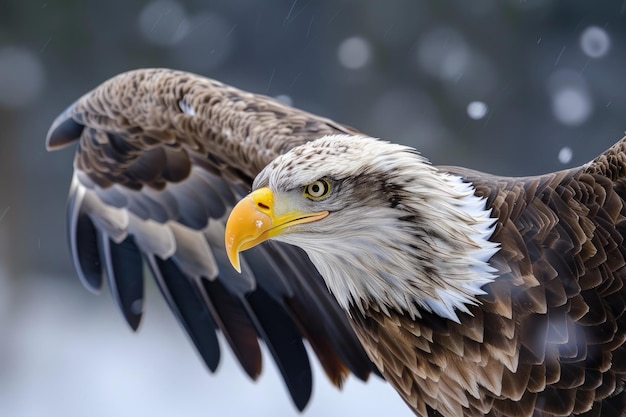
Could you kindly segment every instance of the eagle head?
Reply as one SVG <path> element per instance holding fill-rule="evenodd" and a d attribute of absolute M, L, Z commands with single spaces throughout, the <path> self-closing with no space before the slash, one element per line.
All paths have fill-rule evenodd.
<path fill-rule="evenodd" d="M 235 206 L 226 225 L 225 245 L 232 265 L 239 270 L 239 253 L 269 239 L 296 245 L 306 251 L 340 305 L 349 312 L 375 305 L 387 314 L 391 309 L 417 317 L 421 308 L 458 322 L 457 311 L 468 312 L 467 306 L 477 303 L 476 296 L 484 293 L 481 287 L 495 278 L 495 270 L 487 263 L 499 247 L 489 240 L 495 227 L 485 200 L 474 195 L 474 187 L 457 176 L 440 171 L 411 148 L 368 137 L 332 134 L 294 148 L 273 160 L 255 179 L 252 192 Z"/>

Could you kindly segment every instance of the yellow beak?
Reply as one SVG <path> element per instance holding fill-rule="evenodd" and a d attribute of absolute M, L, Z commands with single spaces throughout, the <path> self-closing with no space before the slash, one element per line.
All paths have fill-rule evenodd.
<path fill-rule="evenodd" d="M 274 212 L 274 193 L 268 188 L 260 188 L 242 199 L 233 209 L 227 221 L 225 232 L 225 244 L 228 257 L 236 271 L 241 272 L 239 257 L 240 252 L 251 248 L 270 238 L 281 234 L 288 226 L 316 221 L 327 216 L 330 212 L 326 211 L 311 213 L 304 213 L 298 210 L 293 210 L 276 216 Z"/>

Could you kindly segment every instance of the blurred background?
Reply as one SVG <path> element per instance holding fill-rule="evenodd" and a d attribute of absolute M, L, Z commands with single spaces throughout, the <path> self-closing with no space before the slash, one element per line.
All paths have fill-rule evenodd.
<path fill-rule="evenodd" d="M 65 237 L 65 199 L 71 175 L 73 151 L 46 153 L 44 138 L 52 119 L 79 96 L 119 72 L 141 67 L 170 67 L 199 73 L 254 92 L 263 93 L 355 127 L 371 135 L 415 146 L 436 164 L 458 164 L 498 174 L 526 176 L 585 163 L 623 136 L 626 122 L 626 0 L 600 2 L 541 0 L 397 0 L 386 2 L 375 0 L 156 0 L 152 1 L 2 0 L 0 12 L 0 416 L 124 416 L 297 415 L 269 359 L 260 382 L 251 384 L 228 354 L 217 375 L 209 375 L 155 290 L 149 286 L 145 318 L 138 334 L 130 333 L 108 295 L 96 297 L 81 288 L 69 260 Z M 350 379 L 342 393 L 336 390 L 316 371 L 315 393 L 305 416 L 337 415 L 348 412 L 363 415 L 411 415 L 394 391 L 377 379 L 366 384 Z"/>

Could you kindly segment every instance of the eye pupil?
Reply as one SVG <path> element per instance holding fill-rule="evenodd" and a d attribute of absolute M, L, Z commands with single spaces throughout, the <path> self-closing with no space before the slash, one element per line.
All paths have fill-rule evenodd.
<path fill-rule="evenodd" d="M 309 184 L 305 188 L 305 194 L 312 198 L 316 199 L 324 197 L 329 192 L 330 186 L 327 181 L 323 180 L 319 180 Z"/>

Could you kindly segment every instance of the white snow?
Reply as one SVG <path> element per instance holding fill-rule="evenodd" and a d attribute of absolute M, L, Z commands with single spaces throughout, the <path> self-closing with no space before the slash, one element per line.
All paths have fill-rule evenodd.
<path fill-rule="evenodd" d="M 149 286 L 144 320 L 137 335 L 129 330 L 106 291 L 98 298 L 82 288 L 77 279 L 46 277 L 15 280 L 0 280 L 0 293 L 10 293 L 12 304 L 4 306 L 0 320 L 3 334 L 0 343 L 0 416 L 23 417 L 39 416 L 54 417 L 116 417 L 137 416 L 164 417 L 179 416 L 192 417 L 253 415 L 258 416 L 299 416 L 265 348 L 263 374 L 257 383 L 252 383 L 243 372 L 228 349 L 223 350 L 222 362 L 215 376 L 209 373 L 153 286 Z M 409 416 L 413 415 L 390 386 L 374 375 L 366 385 L 351 376 L 342 391 L 335 389 L 326 379 L 315 358 L 314 363 L 314 391 L 312 399 L 302 416 L 307 417 L 338 415 L 378 416 L 382 415 Z"/>

